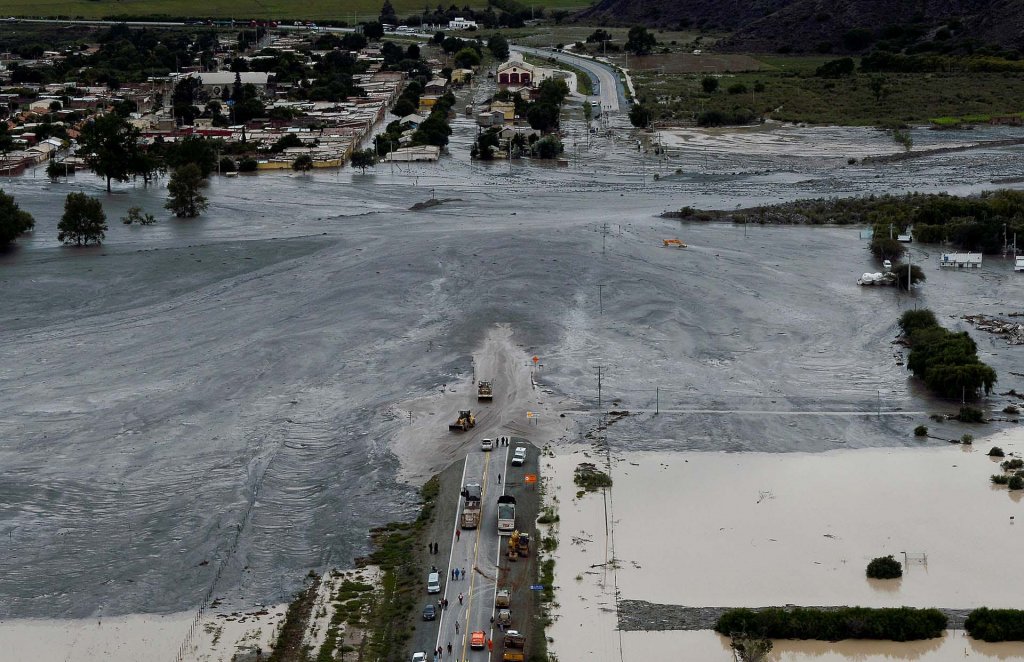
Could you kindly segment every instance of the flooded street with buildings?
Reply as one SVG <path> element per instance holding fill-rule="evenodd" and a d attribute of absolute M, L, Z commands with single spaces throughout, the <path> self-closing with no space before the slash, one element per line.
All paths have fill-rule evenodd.
<path fill-rule="evenodd" d="M 608 407 L 633 413 L 601 432 L 615 456 L 642 452 L 758 451 L 749 457 L 714 455 L 715 470 L 677 476 L 715 519 L 715 480 L 732 474 L 745 484 L 744 500 L 767 488 L 779 505 L 799 476 L 813 475 L 826 484 L 805 487 L 807 496 L 831 489 L 830 473 L 815 467 L 854 449 L 917 446 L 912 428 L 926 422 L 937 437 L 958 438 L 964 426 L 930 422 L 927 415 L 956 408 L 927 394 L 895 357 L 896 320 L 904 310 L 929 306 L 945 326 L 971 332 L 980 354 L 1000 374 L 996 392 L 1024 391 L 1019 348 L 971 329 L 960 316 L 1022 311 L 1021 282 L 1010 261 L 992 257 L 972 273 L 939 271 L 937 246 L 914 245 L 910 251 L 929 279 L 914 295 L 855 285 L 858 275 L 876 268 L 857 227 L 686 225 L 658 215 L 682 207 L 733 209 L 811 197 L 919 192 L 977 193 L 1024 174 L 1021 147 L 982 148 L 873 165 L 859 159 L 899 151 L 889 136 L 875 129 L 776 127 L 741 133 L 690 130 L 656 136 L 669 150 L 664 158 L 640 157 L 620 117 L 611 120 L 616 138 L 568 122 L 564 166 L 468 160 L 473 121 L 462 116 L 454 122 L 450 156 L 435 164 L 379 164 L 364 175 L 351 169 L 210 179 L 208 213 L 195 220 L 164 219 L 165 186 L 117 185 L 111 195 L 88 173 L 52 184 L 40 170 L 0 182 L 37 221 L 35 232 L 0 257 L 0 344 L 9 358 L 0 368 L 0 416 L 7 440 L 0 448 L 0 620 L 184 613 L 217 600 L 240 610 L 289 599 L 308 570 L 348 565 L 369 549 L 368 529 L 416 514 L 419 485 L 403 482 L 394 442 L 409 422 L 394 405 L 450 388 L 469 390 L 472 354 L 494 324 L 508 324 L 512 342 L 540 360 L 539 375 L 570 429 L 554 446 L 584 443 Z M 861 528 L 865 547 L 811 566 L 799 584 L 760 583 L 761 595 L 729 571 L 678 576 L 679 585 L 626 569 L 620 575 L 624 597 L 699 606 L 798 601 L 827 605 L 826 577 L 848 560 L 859 578 L 839 591 L 844 601 L 968 607 L 994 595 L 999 577 L 985 575 L 983 597 L 949 581 L 939 592 L 909 576 L 896 599 L 863 586 L 861 562 L 887 540 L 887 529 Z M 958 502 L 948 526 L 962 531 L 968 514 L 951 486 L 964 472 L 949 465 L 986 462 L 981 445 L 967 455 L 934 441 L 942 455 L 918 460 L 903 450 L 877 450 L 856 468 L 857 500 L 920 469 L 944 485 L 931 503 Z M 100 197 L 111 224 L 103 246 L 75 250 L 58 245 L 56 226 L 65 195 L 77 189 Z M 918 149 L 1017 137 L 1009 127 L 955 132 L 912 131 Z M 154 227 L 124 226 L 116 220 L 132 205 L 162 216 Z M 756 519 L 730 525 L 757 528 L 755 553 L 771 547 L 765 528 L 784 524 Z M 954 578 L 969 559 L 956 555 L 931 567 Z M 1000 554 L 977 562 L 1011 564 L 1012 538 L 1003 536 Z M 1000 527 L 1017 502 L 995 493 Z M 826 646 L 783 659 L 833 660 Z M 987 405 L 996 411 L 1020 398 L 993 395 Z M 467 449 L 450 447 L 435 463 L 445 465 Z M 664 249 L 662 239 L 679 237 L 689 248 Z M 894 475 L 871 469 L 895 457 Z M 983 470 L 968 482 L 988 491 Z M 838 526 L 813 532 L 854 537 Z M 640 544 L 646 530 L 620 532 Z M 905 659 L 948 659 L 926 651 Z M 1012 424 L 991 423 L 978 438 Z M 440 204 L 416 211 L 409 208 L 432 199 Z"/>

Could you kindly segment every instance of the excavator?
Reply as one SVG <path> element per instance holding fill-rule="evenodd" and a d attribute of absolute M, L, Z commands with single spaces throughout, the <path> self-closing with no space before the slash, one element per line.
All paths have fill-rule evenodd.
<path fill-rule="evenodd" d="M 449 425 L 449 431 L 467 431 L 475 426 L 475 419 L 470 410 L 461 410 L 458 418 L 456 422 Z"/>

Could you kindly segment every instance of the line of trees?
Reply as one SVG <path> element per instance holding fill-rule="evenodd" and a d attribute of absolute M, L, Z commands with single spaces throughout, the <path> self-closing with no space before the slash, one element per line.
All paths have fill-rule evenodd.
<path fill-rule="evenodd" d="M 930 390 L 943 397 L 976 400 L 981 393 L 989 394 L 998 379 L 995 370 L 981 361 L 977 355 L 977 346 L 966 332 L 954 333 L 939 325 L 933 312 L 927 309 L 905 311 L 899 320 L 899 324 L 911 348 L 908 360 L 908 366 L 915 376 L 923 380 Z"/>
<path fill-rule="evenodd" d="M 983 607 L 974 610 L 969 614 L 965 622 L 965 629 L 971 637 L 988 642 L 1013 641 L 1024 641 L 1024 611 L 1015 609 L 991 609 Z"/>
<path fill-rule="evenodd" d="M 755 633 L 771 639 L 805 639 L 829 641 L 848 639 L 870 639 L 900 641 L 909 641 L 935 638 L 942 635 L 948 624 L 948 618 L 938 609 L 844 607 L 832 610 L 796 607 L 791 609 L 771 608 L 762 610 L 734 609 L 726 612 L 716 621 L 715 630 L 727 636 L 743 632 Z"/>

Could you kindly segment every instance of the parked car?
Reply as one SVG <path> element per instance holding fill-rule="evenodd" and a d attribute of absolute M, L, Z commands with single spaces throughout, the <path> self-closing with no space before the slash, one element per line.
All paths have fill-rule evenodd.
<path fill-rule="evenodd" d="M 438 572 L 432 572 L 428 575 L 427 586 L 427 592 L 431 594 L 441 593 L 440 580 L 440 576 Z"/>
<path fill-rule="evenodd" d="M 422 617 L 424 621 L 432 621 L 436 619 L 436 611 L 434 603 L 428 603 L 424 608 L 422 613 Z"/>
<path fill-rule="evenodd" d="M 489 451 L 493 449 L 493 440 L 489 438 L 485 438 L 481 440 L 481 450 L 485 451 Z"/>
<path fill-rule="evenodd" d="M 415 652 L 412 657 L 412 662 L 426 662 L 427 658 L 425 652 Z"/>
<path fill-rule="evenodd" d="M 514 452 L 513 457 L 511 463 L 514 466 L 521 466 L 525 463 L 526 457 L 526 447 L 517 447 Z"/>

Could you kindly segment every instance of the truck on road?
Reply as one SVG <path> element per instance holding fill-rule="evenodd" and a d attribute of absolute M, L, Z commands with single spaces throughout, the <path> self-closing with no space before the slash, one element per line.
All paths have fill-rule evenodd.
<path fill-rule="evenodd" d="M 481 514 L 481 501 L 482 491 L 480 485 L 473 483 L 464 486 L 462 493 L 464 500 L 464 505 L 460 522 L 462 529 L 474 529 L 478 527 Z"/>
<path fill-rule="evenodd" d="M 515 630 L 510 630 L 505 633 L 503 642 L 504 644 L 503 662 L 523 662 L 525 659 L 525 637 Z"/>
<path fill-rule="evenodd" d="M 478 401 L 492 401 L 493 397 L 493 391 L 491 381 L 478 381 Z"/>
<path fill-rule="evenodd" d="M 497 521 L 497 528 L 499 532 L 506 532 L 511 533 L 516 529 L 515 522 L 515 516 L 516 498 L 510 495 L 501 495 L 497 501 L 498 508 Z"/>

